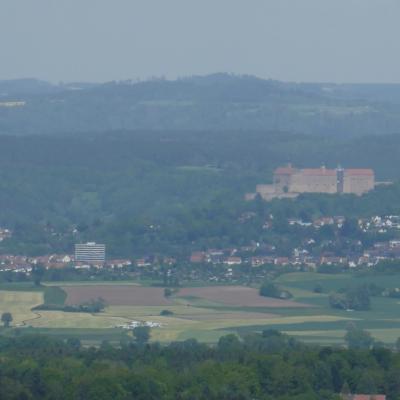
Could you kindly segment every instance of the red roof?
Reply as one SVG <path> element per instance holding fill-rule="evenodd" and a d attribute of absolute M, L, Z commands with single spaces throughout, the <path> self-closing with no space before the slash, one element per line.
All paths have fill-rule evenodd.
<path fill-rule="evenodd" d="M 194 252 L 191 254 L 190 261 L 190 262 L 195 263 L 199 263 L 204 262 L 205 258 L 205 253 L 203 252 Z"/>
<path fill-rule="evenodd" d="M 302 174 L 309 176 L 335 176 L 336 178 L 336 170 L 323 168 L 319 168 L 317 169 L 305 169 L 301 170 Z"/>
<path fill-rule="evenodd" d="M 278 167 L 274 172 L 274 174 L 279 175 L 290 175 L 296 172 L 296 169 L 292 167 Z"/>
<path fill-rule="evenodd" d="M 308 168 L 300 170 L 302 174 L 309 176 L 337 176 L 337 171 L 333 169 L 329 169 L 322 167 L 320 168 L 316 168 L 314 169 Z M 347 169 L 343 172 L 348 176 L 374 176 L 374 171 L 371 169 Z M 275 175 L 291 175 L 299 171 L 291 166 L 285 167 L 278 167 L 274 172 Z"/>
<path fill-rule="evenodd" d="M 345 172 L 346 175 L 357 176 L 374 176 L 374 171 L 371 169 L 346 169 Z"/>

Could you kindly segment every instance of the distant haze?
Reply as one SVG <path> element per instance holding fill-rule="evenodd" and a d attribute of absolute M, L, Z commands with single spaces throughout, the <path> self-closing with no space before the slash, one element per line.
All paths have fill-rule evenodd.
<path fill-rule="evenodd" d="M 394 0 L 112 0 L 0 0 L 0 46 L 1 52 L 0 79 L 32 77 L 53 81 L 104 81 L 126 79 L 144 79 L 154 76 L 176 77 L 217 72 L 230 72 L 289 81 L 370 82 L 400 82 L 400 1 Z"/>

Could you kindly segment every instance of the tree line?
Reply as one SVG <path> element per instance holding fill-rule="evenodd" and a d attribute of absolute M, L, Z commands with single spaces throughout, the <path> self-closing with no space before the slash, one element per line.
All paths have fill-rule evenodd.
<path fill-rule="evenodd" d="M 99 347 L 83 347 L 78 339 L 73 338 L 63 341 L 40 336 L 0 337 L 0 398 L 7 400 L 27 399 L 94 400 L 166 399 L 243 400 L 251 399 L 276 400 L 337 400 L 341 392 L 360 393 L 386 393 L 389 400 L 399 399 L 400 387 L 400 354 L 373 342 L 365 332 L 353 328 L 348 330 L 349 349 L 330 347 L 307 346 L 277 331 L 270 330 L 240 338 L 234 335 L 223 336 L 216 345 L 212 346 L 188 340 L 163 346 L 156 343 L 146 344 L 147 334 L 144 330 L 136 332 L 136 341 L 125 341 L 116 347 L 104 341 Z"/>

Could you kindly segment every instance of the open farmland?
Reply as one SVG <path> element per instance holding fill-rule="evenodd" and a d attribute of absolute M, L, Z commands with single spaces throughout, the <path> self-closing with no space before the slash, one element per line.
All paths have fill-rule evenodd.
<path fill-rule="evenodd" d="M 371 297 L 371 311 L 354 311 L 334 309 L 329 306 L 329 293 L 348 287 L 373 284 L 383 287 L 395 288 L 400 286 L 400 274 L 380 275 L 327 274 L 309 273 L 291 273 L 282 275 L 277 279 L 276 283 L 293 294 L 295 300 L 315 305 L 314 308 L 301 310 L 287 309 L 278 309 L 280 317 L 258 326 L 237 326 L 237 331 L 244 334 L 265 329 L 267 325 L 272 328 L 286 332 L 308 342 L 327 343 L 343 343 L 343 337 L 350 321 L 358 327 L 369 331 L 374 338 L 386 343 L 394 343 L 400 335 L 400 321 L 398 317 L 400 310 L 400 299 L 385 297 Z M 323 293 L 314 293 L 315 284 L 321 285 Z"/>
<path fill-rule="evenodd" d="M 200 298 L 219 303 L 232 306 L 245 307 L 255 307 L 278 308 L 308 308 L 310 305 L 287 300 L 273 299 L 260 296 L 257 289 L 240 286 L 214 286 L 210 287 L 205 287 L 185 288 L 179 291 L 178 296 L 191 298 L 191 297 Z"/>
<path fill-rule="evenodd" d="M 77 337 L 81 336 L 91 344 L 102 337 L 102 332 L 117 343 L 120 337 L 132 334 L 114 327 L 131 321 L 158 322 L 163 326 L 151 330 L 151 340 L 166 342 L 194 338 L 206 342 L 215 342 L 223 335 L 230 333 L 245 334 L 266 329 L 275 329 L 283 331 L 309 342 L 326 343 L 342 343 L 347 325 L 351 322 L 368 331 L 379 340 L 392 344 L 400 335 L 400 300 L 386 297 L 375 297 L 371 299 L 372 307 L 371 311 L 344 311 L 330 308 L 328 299 L 331 292 L 347 286 L 365 284 L 375 282 L 384 287 L 400 287 L 400 274 L 388 276 L 366 276 L 356 277 L 351 274 L 330 275 L 313 273 L 293 273 L 282 275 L 275 280 L 277 284 L 292 293 L 293 297 L 290 301 L 261 297 L 255 288 L 239 286 L 219 286 L 182 288 L 170 298 L 164 298 L 164 288 L 113 283 L 97 285 L 78 282 L 76 286 L 71 283 L 62 287 L 66 294 L 66 304 L 78 304 L 101 297 L 106 300 L 107 306 L 103 313 L 96 314 L 43 310 L 32 312 L 31 308 L 43 302 L 43 292 L 22 287 L 17 290 L 0 291 L 1 311 L 9 311 L 13 313 L 15 326 L 30 326 L 38 332 L 44 331 L 58 335 L 71 334 Z M 323 293 L 315 293 L 313 289 L 318 282 L 323 288 Z M 171 315 L 162 315 L 163 310 L 168 310 Z M 51 293 L 59 294 L 53 288 Z M 56 296 L 60 301 L 63 296 Z M 49 295 L 49 290 L 43 290 Z"/>
<path fill-rule="evenodd" d="M 108 285 L 86 286 L 80 285 L 78 286 L 66 286 L 62 289 L 67 293 L 66 303 L 71 305 L 83 303 L 100 297 L 104 299 L 108 305 L 121 305 L 144 306 L 152 306 L 169 305 L 173 303 L 165 297 L 163 288 L 153 287 L 144 287 L 128 285 Z"/>

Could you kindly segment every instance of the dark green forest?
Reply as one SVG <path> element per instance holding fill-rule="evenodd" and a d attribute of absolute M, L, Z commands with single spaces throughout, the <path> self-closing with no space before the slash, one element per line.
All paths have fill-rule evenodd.
<path fill-rule="evenodd" d="M 256 399 L 273 400 L 339 400 L 339 393 L 386 393 L 389 400 L 400 399 L 400 355 L 373 342 L 366 332 L 355 330 L 347 335 L 350 349 L 310 347 L 276 331 L 269 330 L 259 334 L 253 334 L 240 338 L 230 335 L 221 338 L 216 346 L 211 347 L 192 340 L 161 346 L 157 343 L 147 344 L 128 340 L 115 347 L 104 341 L 100 347 L 82 347 L 78 339 L 57 340 L 38 336 L 25 336 L 17 338 L 0 337 L 0 398 L 6 400 L 34 399 L 87 400 L 171 399 L 238 400 Z"/>
<path fill-rule="evenodd" d="M 207 76 L 196 76 L 170 81 L 161 78 L 148 81 L 123 81 L 100 84 L 75 83 L 59 85 L 33 80 L 0 81 L 0 131 L 6 134 L 53 134 L 90 131 L 101 132 L 144 129 L 149 130 L 270 130 L 329 136 L 348 136 L 372 134 L 387 134 L 400 132 L 400 85 L 364 84 L 334 84 L 290 83 L 261 79 L 251 76 L 240 76 L 221 73 Z M 25 101 L 24 107 L 2 107 L 2 101 Z"/>
<path fill-rule="evenodd" d="M 338 164 L 348 167 L 370 167 L 375 169 L 378 180 L 398 180 L 400 167 L 400 137 L 396 135 L 370 136 L 349 139 L 262 131 L 121 131 L 101 135 L 95 134 L 60 136 L 0 136 L 0 225 L 14 230 L 14 237 L 3 242 L 0 247 L 5 252 L 22 252 L 34 255 L 57 251 L 71 251 L 73 243 L 79 240 L 93 240 L 106 243 L 111 255 L 122 256 L 155 252 L 174 254 L 207 245 L 217 246 L 244 244 L 260 235 L 251 225 L 239 225 L 237 219 L 245 211 L 255 211 L 259 220 L 271 213 L 285 217 L 293 217 L 301 215 L 380 215 L 400 212 L 398 201 L 399 185 L 382 187 L 364 197 L 311 195 L 303 196 L 295 201 L 278 201 L 270 203 L 244 201 L 244 193 L 255 190 L 255 184 L 270 182 L 274 168 L 289 161 L 300 167 L 325 165 L 334 167 Z"/>

